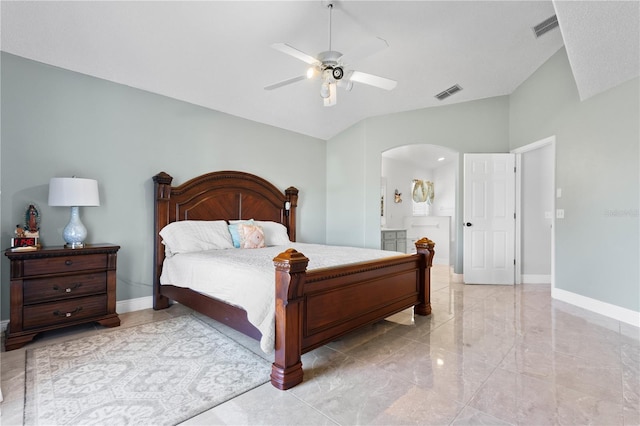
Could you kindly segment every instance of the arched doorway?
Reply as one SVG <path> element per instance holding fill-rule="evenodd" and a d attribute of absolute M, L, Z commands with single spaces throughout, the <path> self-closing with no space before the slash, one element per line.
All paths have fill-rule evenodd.
<path fill-rule="evenodd" d="M 381 229 L 405 229 L 407 233 L 407 244 L 408 252 L 413 248 L 412 243 L 416 238 L 425 236 L 436 241 L 437 247 L 434 263 L 451 265 L 457 272 L 462 270 L 457 264 L 462 249 L 459 245 L 458 229 L 460 210 L 459 191 L 460 156 L 458 152 L 442 146 L 427 144 L 412 144 L 392 148 L 381 153 Z M 432 182 L 435 193 L 433 202 L 426 206 L 413 201 L 411 191 L 415 179 Z M 402 201 L 397 203 L 397 193 Z"/>

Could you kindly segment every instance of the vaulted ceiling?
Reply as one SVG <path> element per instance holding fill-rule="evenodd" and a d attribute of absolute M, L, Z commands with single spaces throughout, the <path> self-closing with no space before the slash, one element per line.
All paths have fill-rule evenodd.
<path fill-rule="evenodd" d="M 348 54 L 380 36 L 390 47 L 349 65 L 353 69 L 397 80 L 397 86 L 392 92 L 356 83 L 351 91 L 338 90 L 337 106 L 323 107 L 318 80 L 303 80 L 268 92 L 264 86 L 304 74 L 308 65 L 269 46 L 281 41 L 313 56 L 329 47 L 329 12 L 327 0 L 307 1 L 230 1 L 170 2 L 124 1 L 115 2 L 3 1 L 1 5 L 2 50 L 22 57 L 196 104 L 212 109 L 326 140 L 366 117 L 509 94 L 565 44 L 581 98 L 587 98 L 640 74 L 640 14 L 638 1 L 360 1 L 333 1 L 331 41 L 333 49 Z M 556 13 L 561 26 L 536 39 L 531 28 Z M 434 96 L 457 83 L 463 90 L 440 102 Z"/>

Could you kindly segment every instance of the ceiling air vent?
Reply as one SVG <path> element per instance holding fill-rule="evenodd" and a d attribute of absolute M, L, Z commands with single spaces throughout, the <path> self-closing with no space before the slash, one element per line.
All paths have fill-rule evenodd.
<path fill-rule="evenodd" d="M 457 84 L 436 95 L 434 96 L 439 100 L 443 100 L 454 94 L 458 92 L 463 89 Z"/>
<path fill-rule="evenodd" d="M 533 27 L 533 30 L 536 38 L 538 38 L 549 31 L 553 30 L 559 26 L 557 18 L 558 16 L 554 15 L 549 18 L 543 21 L 537 25 Z"/>

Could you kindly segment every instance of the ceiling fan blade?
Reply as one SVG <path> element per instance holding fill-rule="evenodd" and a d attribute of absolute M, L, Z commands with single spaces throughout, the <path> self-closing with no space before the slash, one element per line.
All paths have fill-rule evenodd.
<path fill-rule="evenodd" d="M 393 80 L 382 77 L 377 76 L 370 74 L 357 71 L 353 71 L 349 76 L 349 80 L 377 87 L 383 89 L 387 90 L 391 90 L 395 88 L 397 84 L 397 82 Z"/>
<path fill-rule="evenodd" d="M 289 45 L 285 43 L 275 43 L 270 46 L 277 50 L 294 57 L 298 59 L 311 65 L 318 63 L 319 61 L 315 58 Z"/>
<path fill-rule="evenodd" d="M 290 84 L 306 79 L 307 77 L 303 75 L 304 76 L 300 76 L 292 78 L 276 83 L 269 85 L 264 87 L 265 90 L 271 90 Z"/>
<path fill-rule="evenodd" d="M 374 39 L 360 46 L 356 49 L 341 56 L 338 60 L 341 64 L 353 64 L 384 49 L 388 47 L 388 43 L 383 38 L 375 37 Z"/>

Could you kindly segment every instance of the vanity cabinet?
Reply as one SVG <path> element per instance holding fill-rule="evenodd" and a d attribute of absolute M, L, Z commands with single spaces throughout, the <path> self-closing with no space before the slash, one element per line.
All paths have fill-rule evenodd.
<path fill-rule="evenodd" d="M 382 229 L 381 232 L 381 246 L 382 250 L 395 251 L 406 253 L 407 247 L 407 235 L 406 230 L 402 229 Z"/>

